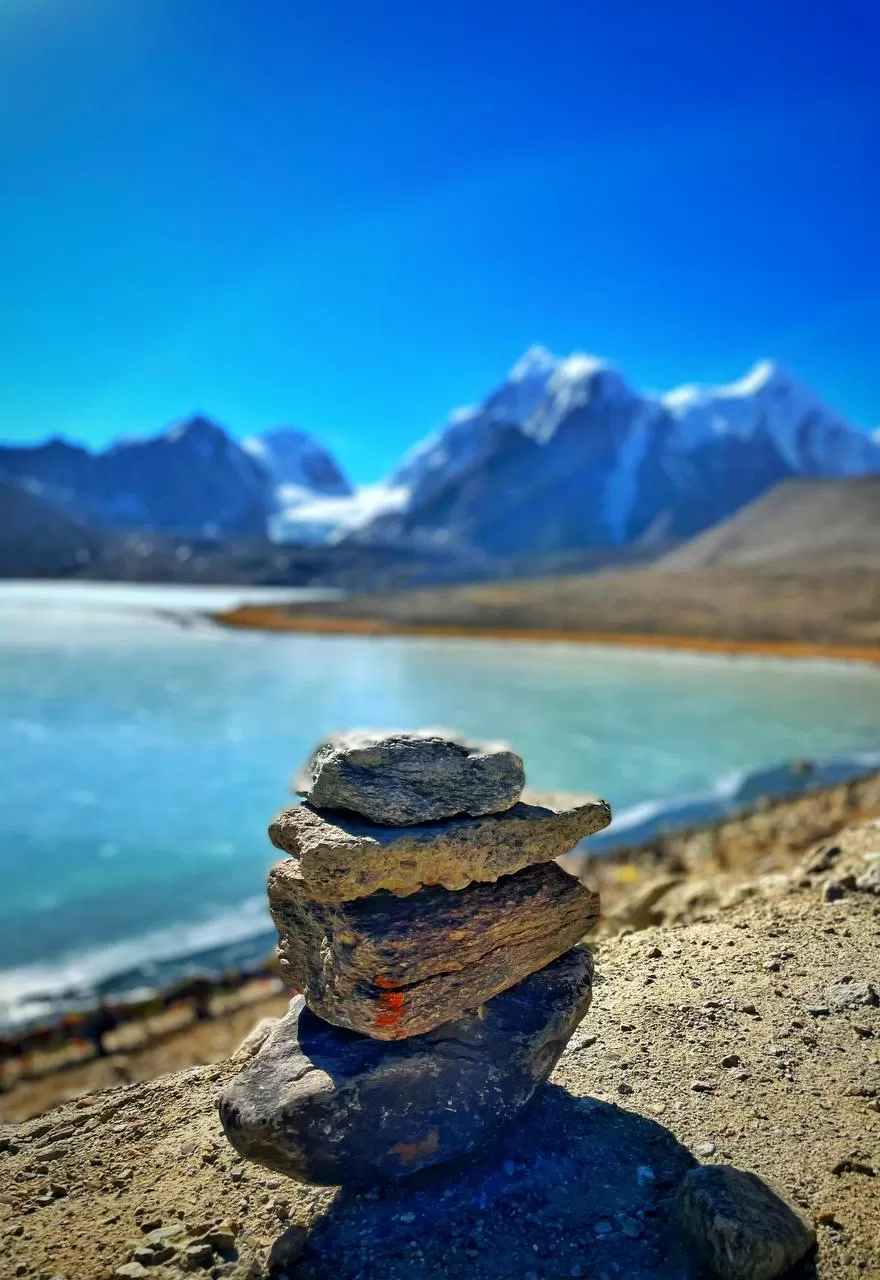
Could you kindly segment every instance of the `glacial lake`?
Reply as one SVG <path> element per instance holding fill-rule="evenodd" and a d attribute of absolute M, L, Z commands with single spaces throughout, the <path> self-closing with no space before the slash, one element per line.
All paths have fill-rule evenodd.
<path fill-rule="evenodd" d="M 857 664 L 803 663 L 542 643 L 263 634 L 224 630 L 200 618 L 205 596 L 148 602 L 143 594 L 97 609 L 74 592 L 39 605 L 4 592 L 0 592 L 0 1017 L 30 993 L 32 1012 L 64 987 L 148 983 L 178 972 L 184 957 L 213 950 L 268 944 L 262 880 L 274 856 L 265 834 L 267 819 L 288 800 L 292 772 L 321 735 L 341 727 L 448 727 L 482 738 L 505 738 L 523 754 L 531 787 L 602 794 L 624 819 L 635 807 L 729 784 L 731 777 L 782 761 L 880 751 L 880 670 Z"/>

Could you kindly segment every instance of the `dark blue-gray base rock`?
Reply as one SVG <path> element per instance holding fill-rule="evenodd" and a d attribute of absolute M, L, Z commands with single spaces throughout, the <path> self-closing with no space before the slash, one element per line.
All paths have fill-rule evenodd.
<path fill-rule="evenodd" d="M 590 1003 L 593 966 L 589 949 L 580 945 L 473 1012 L 423 1035 L 386 1043 L 324 1023 L 298 998 L 245 1070 L 227 1085 L 219 1101 L 220 1116 L 227 1138 L 243 1157 L 304 1182 L 361 1186 L 409 1175 L 422 1168 L 465 1155 L 484 1145 L 519 1113 L 550 1073 Z"/>

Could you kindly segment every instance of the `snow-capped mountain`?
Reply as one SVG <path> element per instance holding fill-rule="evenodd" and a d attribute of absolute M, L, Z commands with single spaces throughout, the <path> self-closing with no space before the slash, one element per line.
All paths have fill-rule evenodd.
<path fill-rule="evenodd" d="M 148 529 L 187 536 L 262 536 L 278 504 L 277 489 L 289 480 L 308 500 L 321 493 L 346 494 L 350 488 L 327 453 L 301 433 L 283 429 L 239 445 L 219 424 L 199 414 L 176 424 L 155 439 L 122 441 L 99 453 L 57 438 L 33 447 L 0 446 L 0 475 L 49 500 L 74 517 L 104 527 Z"/>
<path fill-rule="evenodd" d="M 55 504 L 76 520 L 105 528 L 144 529 L 183 536 L 270 537 L 279 542 L 310 544 L 353 542 L 374 547 L 459 551 L 485 559 L 679 542 L 715 524 L 790 477 L 833 477 L 880 473 L 880 431 L 869 434 L 850 427 L 805 386 L 770 361 L 761 361 L 738 382 L 718 387 L 684 386 L 662 395 L 639 393 L 610 362 L 579 353 L 562 358 L 535 346 L 514 365 L 505 381 L 480 405 L 456 411 L 442 430 L 413 449 L 385 482 L 353 490 L 328 452 L 299 429 L 283 427 L 238 443 L 218 423 L 196 415 L 153 439 L 122 441 L 97 454 L 58 438 L 36 447 L 0 446 L 0 476 Z"/>
<path fill-rule="evenodd" d="M 364 524 L 372 517 L 374 509 L 368 497 L 374 486 L 364 486 L 356 494 L 331 455 L 308 434 L 292 427 L 281 427 L 244 440 L 243 448 L 262 464 L 275 481 L 274 504 L 266 525 L 270 536 L 274 541 L 319 545 L 342 536 L 350 524 Z"/>
<path fill-rule="evenodd" d="M 382 491 L 394 495 L 394 505 L 347 535 L 359 541 L 453 544 L 501 555 L 531 554 L 587 547 L 607 547 L 640 541 L 661 542 L 686 538 L 724 518 L 783 479 L 793 476 L 844 476 L 880 471 L 880 446 L 866 434 L 850 427 L 806 388 L 770 361 L 759 362 L 741 381 L 715 388 L 685 386 L 662 396 L 635 392 L 609 362 L 578 353 L 561 359 L 536 346 L 516 362 L 505 383 L 480 406 L 457 411 L 444 429 L 409 453 Z"/>
<path fill-rule="evenodd" d="M 351 495 L 353 489 L 328 451 L 304 431 L 291 427 L 280 427 L 246 439 L 242 443 L 243 449 L 257 459 L 280 486 L 291 486 L 305 491 L 310 495 L 318 494 L 335 497 Z"/>

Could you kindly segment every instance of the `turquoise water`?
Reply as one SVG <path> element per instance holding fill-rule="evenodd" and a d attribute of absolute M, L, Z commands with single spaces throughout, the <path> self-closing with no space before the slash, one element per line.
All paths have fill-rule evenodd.
<path fill-rule="evenodd" d="M 264 833 L 268 817 L 287 800 L 290 775 L 314 742 L 333 728 L 448 726 L 476 736 L 508 739 L 525 758 L 530 786 L 602 793 L 619 813 L 645 801 L 706 788 L 727 775 L 794 757 L 824 757 L 880 748 L 880 671 L 858 665 L 797 664 L 571 646 L 392 638 L 281 636 L 228 632 L 195 620 L 184 627 L 149 617 L 0 608 L 0 1001 L 73 983 L 90 983 L 131 967 L 149 975 L 149 963 L 264 933 L 263 882 L 272 854 Z"/>

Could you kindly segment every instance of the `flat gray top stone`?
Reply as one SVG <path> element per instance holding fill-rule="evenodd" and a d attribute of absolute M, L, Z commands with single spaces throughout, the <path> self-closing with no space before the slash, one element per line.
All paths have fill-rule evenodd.
<path fill-rule="evenodd" d="M 383 889 L 403 897 L 425 886 L 440 886 L 455 891 L 472 882 L 493 881 L 537 863 L 549 861 L 571 850 L 581 839 L 608 826 L 612 811 L 604 800 L 592 799 L 562 812 L 518 802 L 503 813 L 491 816 L 454 818 L 442 823 L 398 827 L 382 826 L 339 811 L 319 811 L 306 804 L 289 807 L 276 816 L 268 828 L 273 845 L 293 858 L 308 894 L 317 902 L 351 901 Z"/>
<path fill-rule="evenodd" d="M 410 826 L 465 814 L 476 816 L 505 811 L 518 800 L 526 780 L 521 758 L 501 744 L 478 743 L 431 733 L 381 733 L 365 731 L 334 736 L 317 746 L 296 781 L 296 790 L 316 808 L 349 810 L 377 823 L 392 826 Z"/>

